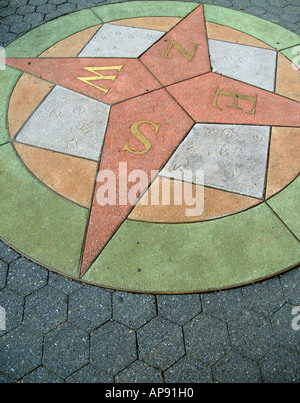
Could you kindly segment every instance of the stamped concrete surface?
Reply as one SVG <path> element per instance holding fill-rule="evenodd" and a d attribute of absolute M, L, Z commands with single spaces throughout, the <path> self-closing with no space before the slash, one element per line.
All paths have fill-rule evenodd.
<path fill-rule="evenodd" d="M 16 140 L 16 149 L 29 169 L 48 187 L 64 197 L 57 200 L 55 194 L 49 198 L 41 184 L 35 186 L 36 213 L 42 218 L 35 235 L 28 230 L 34 218 L 29 204 L 22 208 L 23 218 L 14 230 L 7 221 L 3 227 L 13 243 L 31 248 L 33 258 L 41 255 L 46 267 L 58 267 L 60 272 L 75 279 L 79 262 L 77 250 L 81 248 L 84 237 L 83 231 L 91 206 L 98 159 L 93 148 L 86 154 L 92 134 L 100 152 L 109 111 L 111 115 L 108 132 L 120 128 L 119 116 L 125 116 L 126 105 L 136 105 L 140 112 L 144 110 L 138 95 L 151 85 L 152 94 L 146 94 L 150 107 L 157 93 L 161 103 L 159 120 L 174 115 L 174 138 L 178 125 L 187 135 L 156 181 L 161 184 L 168 177 L 177 178 L 173 170 L 183 165 L 195 167 L 194 156 L 205 164 L 207 200 L 221 200 L 206 210 L 204 220 L 256 206 L 245 213 L 241 222 L 238 213 L 223 220 L 213 220 L 200 227 L 185 223 L 184 214 L 178 207 L 170 212 L 138 206 L 104 250 L 102 257 L 84 277 L 88 282 L 98 283 L 98 272 L 109 285 L 114 272 L 116 288 L 132 289 L 132 284 L 144 291 L 144 284 L 158 284 L 185 294 L 135 293 L 96 286 L 68 279 L 33 262 L 0 241 L 0 307 L 5 308 L 5 316 L 0 317 L 0 383 L 176 383 L 268 383 L 300 383 L 300 272 L 298 267 L 276 276 L 282 269 L 297 265 L 299 222 L 297 213 L 298 171 L 296 141 L 299 136 L 297 70 L 288 75 L 288 83 L 284 83 L 287 60 L 297 59 L 297 42 L 292 33 L 299 33 L 300 7 L 297 1 L 220 0 L 200 2 L 240 11 L 247 20 L 252 14 L 272 22 L 268 36 L 261 28 L 252 26 L 236 39 L 239 21 L 233 17 L 222 32 L 213 20 L 223 21 L 219 7 L 207 9 L 208 50 L 214 72 L 208 73 L 207 59 L 202 59 L 201 72 L 218 84 L 229 83 L 240 79 L 240 70 L 232 68 L 238 46 L 241 63 L 246 63 L 248 82 L 236 84 L 239 93 L 253 85 L 257 87 L 257 93 L 277 111 L 270 119 L 266 110 L 238 126 L 237 108 L 231 106 L 234 126 L 217 121 L 209 122 L 197 116 L 190 99 L 192 92 L 181 96 L 196 124 L 192 127 L 190 116 L 178 113 L 176 104 L 160 85 L 171 85 L 170 92 L 176 97 L 182 85 L 168 81 L 168 53 L 165 66 L 156 73 L 160 83 L 150 75 L 136 87 L 130 87 L 125 98 L 135 98 L 113 106 L 122 99 L 112 91 L 108 102 L 73 92 L 67 83 L 73 64 L 59 78 L 63 87 L 50 85 L 39 78 L 24 74 L 10 100 L 9 139 L 3 126 L 0 134 L 4 183 L 3 191 L 2 210 L 12 217 L 20 216 L 12 189 L 30 195 L 33 179 L 31 175 L 23 175 L 19 162 L 13 156 L 12 139 Z M 97 56 L 115 57 L 121 72 L 124 58 L 140 56 L 151 72 L 156 74 L 155 53 L 161 45 L 160 38 L 180 21 L 170 14 L 166 22 L 152 19 L 156 14 L 155 1 L 144 2 L 140 10 L 132 1 L 121 1 L 113 14 L 108 6 L 114 1 L 48 0 L 0 0 L 0 45 L 11 45 L 8 57 L 29 57 L 29 45 L 19 46 L 14 40 L 49 21 L 56 22 L 56 18 L 65 15 L 70 23 L 65 26 L 66 42 L 47 49 L 51 44 L 32 42 L 30 47 L 59 63 L 59 58 L 79 56 L 84 61 Z M 193 252 L 199 249 L 194 235 L 203 241 L 202 259 L 209 257 L 215 271 L 203 274 L 208 288 L 230 288 L 219 292 L 187 293 L 185 282 L 192 292 Z M 263 277 L 274 277 L 256 283 L 230 289 L 236 280 L 246 281 L 239 269 L 251 264 L 259 271 L 268 262 L 269 266 Z M 33 129 L 39 115 L 56 123 L 57 130 L 47 132 L 49 125 L 45 125 L 47 144 L 34 136 L 40 127 Z M 136 40 L 135 54 L 117 53 L 124 48 L 119 40 L 106 44 L 106 35 Z M 235 175 L 222 178 L 214 173 L 215 164 L 226 173 L 226 157 L 234 153 Z M 176 265 L 183 255 L 173 248 L 184 234 L 187 257 L 179 270 Z M 196 8 L 196 2 L 176 2 L 178 15 L 184 16 Z M 264 43 L 279 26 L 286 27 L 290 33 Z M 237 238 L 240 245 L 252 245 L 251 259 L 235 248 Z M 17 82 L 21 73 L 11 67 L 4 73 L 8 80 Z M 143 24 L 136 18 L 135 36 L 131 38 L 133 9 L 138 18 L 147 10 Z M 228 108 L 228 100 L 215 98 L 214 112 Z M 38 65 L 12 59 L 11 64 L 25 63 L 21 70 L 31 73 Z M 21 116 L 17 112 L 21 92 L 29 99 Z M 10 83 L 2 92 L 5 111 L 13 87 Z M 209 163 L 201 148 L 204 142 L 206 149 L 214 151 L 214 164 Z M 225 244 L 218 244 L 218 234 L 226 229 L 231 235 Z M 106 141 L 107 166 L 112 167 L 115 162 L 108 154 L 114 142 Z M 66 181 L 60 184 L 54 171 L 65 170 Z M 73 12 L 95 7 L 92 14 L 82 14 L 79 19 Z M 81 120 L 91 107 L 95 120 Z M 255 156 L 255 169 L 247 169 L 246 162 Z M 143 253 L 144 245 L 149 245 L 150 253 L 146 260 Z M 88 80 L 80 76 L 75 91 Z M 175 275 L 167 283 L 165 273 L 169 270 Z M 181 222 L 182 232 L 175 226 L 164 222 Z M 129 127 L 131 117 L 129 113 L 122 124 Z M 71 135 L 74 129 L 82 134 L 80 139 Z M 75 35 L 81 23 L 84 35 Z M 157 156 L 148 162 L 162 164 Z M 181 142 L 176 137 L 170 151 Z M 162 109 L 166 97 L 170 109 Z M 106 216 L 107 223 L 114 217 L 115 212 Z M 223 133 L 213 132 L 222 124 Z M 131 64 L 126 78 L 135 70 Z M 83 166 L 88 174 L 89 180 L 82 174 Z M 51 221 L 42 211 L 51 212 Z M 123 26 L 113 21 L 119 19 L 123 19 Z M 52 68 L 42 74 L 54 74 Z M 166 256 L 165 250 L 172 251 L 172 256 Z M 275 49 L 282 49 L 277 59 Z M 202 88 L 208 88 L 206 82 L 201 81 Z M 226 40 L 226 49 L 219 44 Z M 235 154 L 239 146 L 243 153 Z M 150 190 L 155 193 L 154 181 Z M 123 255 L 122 263 L 116 254 Z"/>

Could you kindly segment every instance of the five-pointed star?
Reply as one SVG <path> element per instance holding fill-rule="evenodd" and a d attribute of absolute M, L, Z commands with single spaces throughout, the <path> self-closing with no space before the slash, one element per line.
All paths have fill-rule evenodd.
<path fill-rule="evenodd" d="M 150 172 L 154 171 L 159 172 L 189 132 L 195 123 L 249 124 L 255 125 L 300 126 L 300 103 L 282 96 L 212 72 L 210 62 L 203 8 L 202 4 L 161 38 L 138 58 L 61 58 L 7 59 L 6 64 L 42 78 L 110 105 L 111 109 L 98 172 L 110 170 L 116 174 L 117 204 L 100 205 L 96 195 L 102 183 L 95 183 L 94 195 L 81 262 L 80 272 L 83 276 L 155 178 Z M 148 174 L 148 181 L 131 202 L 126 198 L 120 202 L 122 182 L 132 170 L 141 169 Z M 134 185 L 129 183 L 127 191 Z"/>

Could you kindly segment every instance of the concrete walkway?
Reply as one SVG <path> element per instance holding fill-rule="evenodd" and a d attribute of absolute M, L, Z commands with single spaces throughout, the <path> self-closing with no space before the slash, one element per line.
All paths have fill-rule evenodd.
<path fill-rule="evenodd" d="M 0 306 L 5 308 L 5 330 L 0 330 L 0 383 L 36 383 L 40 382 L 57 383 L 93 383 L 213 383 L 224 382 L 267 383 L 300 382 L 300 317 L 300 269 L 295 268 L 283 274 L 251 285 L 210 293 L 175 295 L 138 294 L 101 288 L 65 278 L 33 263 L 0 241 Z M 32 29 L 58 17 L 83 9 L 115 2 L 109 1 L 83 0 L 0 0 L 0 45 L 5 46 Z M 248 13 L 276 23 L 299 35 L 300 9 L 298 0 L 254 1 L 221 0 L 200 2 L 226 7 Z M 4 319 L 0 310 L 0 326 Z"/>

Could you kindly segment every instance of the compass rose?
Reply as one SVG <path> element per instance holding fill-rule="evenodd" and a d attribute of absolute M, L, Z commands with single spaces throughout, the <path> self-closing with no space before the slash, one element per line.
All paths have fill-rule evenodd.
<path fill-rule="evenodd" d="M 233 148 L 239 165 L 243 159 L 247 166 L 266 165 L 267 161 L 256 158 L 262 153 L 267 154 L 270 138 L 270 126 L 296 128 L 300 126 L 300 103 L 283 95 L 275 94 L 271 83 L 259 81 L 260 75 L 258 70 L 252 82 L 245 82 L 230 72 L 221 73 L 212 64 L 203 8 L 201 4 L 166 33 L 143 30 L 147 47 L 125 57 L 101 56 L 103 49 L 98 47 L 96 37 L 101 35 L 101 44 L 110 39 L 109 27 L 102 26 L 77 57 L 7 58 L 6 65 L 52 83 L 53 89 L 44 102 L 49 118 L 54 121 L 60 117 L 64 107 L 51 102 L 51 96 L 56 99 L 81 94 L 93 112 L 94 119 L 85 121 L 86 106 L 78 102 L 72 112 L 78 125 L 77 132 L 62 138 L 59 125 L 53 138 L 47 137 L 47 127 L 44 134 L 34 131 L 34 120 L 29 120 L 14 137 L 17 143 L 35 145 L 35 141 L 43 148 L 59 152 L 63 149 L 65 153 L 98 162 L 98 179 L 95 184 L 79 269 L 81 277 L 85 275 L 119 228 L 157 178 L 158 173 L 162 172 L 164 177 L 176 178 L 176 172 L 170 175 L 170 166 L 180 166 L 184 159 L 197 158 L 197 149 L 205 147 L 210 157 L 217 153 L 212 144 L 218 144 L 218 158 L 209 160 L 202 156 L 194 166 L 210 171 L 213 164 L 220 177 L 230 165 L 228 158 Z M 147 180 L 131 201 L 121 196 L 123 173 L 120 167 L 126 167 L 126 176 L 135 169 L 147 173 Z M 252 188 L 245 191 L 243 185 L 236 185 L 234 177 L 236 173 L 232 170 L 232 178 L 223 189 L 260 200 L 265 198 L 265 178 L 252 184 Z M 99 191 L 103 184 L 99 179 L 102 172 L 114 172 L 117 203 L 99 204 Z M 257 155 L 247 155 L 243 150 L 250 141 L 254 142 Z M 212 188 L 222 187 L 212 175 L 208 174 L 206 185 Z M 116 50 L 121 38 L 114 38 Z M 128 183 L 128 193 L 134 187 L 134 183 Z M 276 57 L 276 52 L 270 51 L 269 58 Z M 43 103 L 38 113 L 45 114 Z M 188 158 L 184 156 L 183 148 L 188 152 Z M 244 59 L 240 61 L 247 63 L 247 54 Z M 229 52 L 224 57 L 230 58 Z"/>

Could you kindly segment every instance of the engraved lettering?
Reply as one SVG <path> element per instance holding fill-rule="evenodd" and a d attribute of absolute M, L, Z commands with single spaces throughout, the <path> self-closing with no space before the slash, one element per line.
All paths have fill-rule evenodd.
<path fill-rule="evenodd" d="M 99 71 L 107 71 L 114 70 L 121 71 L 124 65 L 120 65 L 118 66 L 114 66 L 92 67 L 85 67 L 84 69 L 94 74 L 94 76 L 88 77 L 77 77 L 77 79 L 98 89 L 104 92 L 106 94 L 105 95 L 109 92 L 110 88 L 103 88 L 95 84 L 94 85 L 94 81 L 103 80 L 109 80 L 114 82 L 116 79 L 118 75 L 118 73 L 114 75 L 104 75 Z"/>
<path fill-rule="evenodd" d="M 166 52 L 162 57 L 165 58 L 170 58 L 169 55 L 172 48 L 175 47 L 188 61 L 192 61 L 195 55 L 197 48 L 201 45 L 193 43 L 194 47 L 190 55 L 187 50 L 175 40 L 171 40 L 167 39 L 170 44 Z"/>
<path fill-rule="evenodd" d="M 161 126 L 161 124 L 157 124 L 150 121 L 139 121 L 134 123 L 131 127 L 131 132 L 134 136 L 137 139 L 144 145 L 144 149 L 140 151 L 138 151 L 130 149 L 129 145 L 129 141 L 127 140 L 122 150 L 123 151 L 127 151 L 133 154 L 138 155 L 143 155 L 147 153 L 151 150 L 152 146 L 152 144 L 150 140 L 139 130 L 139 126 L 142 124 L 147 124 L 152 125 L 155 129 L 155 134 L 157 135 Z"/>
<path fill-rule="evenodd" d="M 227 105 L 227 107 L 240 110 L 244 110 L 245 109 L 239 107 L 239 101 L 241 100 L 245 100 L 250 102 L 254 105 L 253 106 L 251 110 L 244 113 L 251 114 L 255 114 L 257 105 L 258 95 L 253 96 L 249 96 L 230 92 L 221 90 L 218 86 L 214 97 L 213 106 L 214 107 L 220 110 L 224 110 L 219 106 L 218 101 L 219 96 L 221 96 L 230 97 L 234 99 L 234 104 L 232 105 Z"/>

